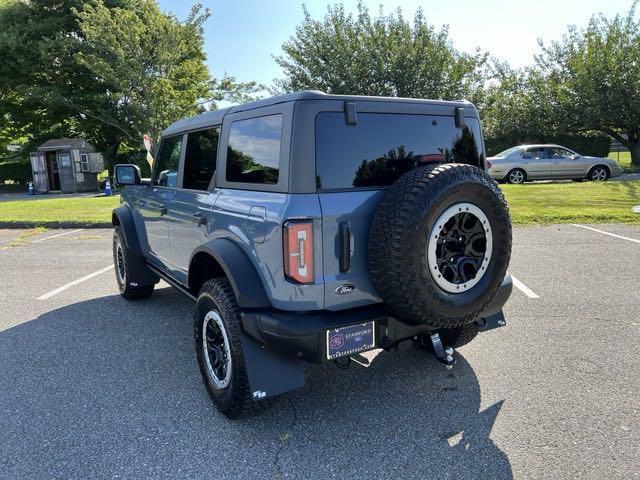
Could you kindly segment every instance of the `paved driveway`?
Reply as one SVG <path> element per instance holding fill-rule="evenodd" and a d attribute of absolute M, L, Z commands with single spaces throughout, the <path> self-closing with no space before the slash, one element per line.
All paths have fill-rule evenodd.
<path fill-rule="evenodd" d="M 308 368 L 305 388 L 278 399 L 266 415 L 230 422 L 213 409 L 197 372 L 193 346 L 190 302 L 162 283 L 151 299 L 128 303 L 118 296 L 110 264 L 110 230 L 49 231 L 29 238 L 27 244 L 3 248 L 0 235 L 0 453 L 0 479 L 91 478 L 323 479 L 327 478 L 504 479 L 636 479 L 640 471 L 640 295 L 640 227 L 595 225 L 596 230 L 565 226 L 516 228 L 511 271 L 520 282 L 506 308 L 508 327 L 484 334 L 461 350 L 457 367 L 447 372 L 429 356 L 415 349 L 381 354 L 371 367 L 339 370 L 331 364 Z"/>

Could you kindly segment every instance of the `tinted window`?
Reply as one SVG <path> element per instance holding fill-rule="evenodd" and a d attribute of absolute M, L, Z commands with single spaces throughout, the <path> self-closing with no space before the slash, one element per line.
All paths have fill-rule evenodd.
<path fill-rule="evenodd" d="M 154 177 L 153 175 L 154 184 L 169 187 L 177 187 L 177 174 L 180 157 L 182 140 L 182 135 L 163 139 L 157 158 L 154 170 Z"/>
<path fill-rule="evenodd" d="M 359 113 L 357 125 L 346 125 L 343 112 L 323 112 L 316 116 L 316 164 L 318 188 L 327 189 L 341 189 L 359 187 L 374 187 L 390 185 L 402 174 L 420 165 L 435 162 L 455 162 L 481 165 L 483 156 L 479 122 L 475 119 L 466 118 L 468 126 L 463 129 L 456 128 L 454 117 L 442 116 Z"/>
<path fill-rule="evenodd" d="M 540 148 L 536 147 L 534 148 L 530 148 L 523 152 L 523 158 L 528 159 L 545 159 L 546 157 L 544 148 Z"/>
<path fill-rule="evenodd" d="M 227 156 L 226 180 L 234 182 L 273 184 L 278 183 L 282 125 L 282 115 L 271 115 L 262 117 L 236 121 L 231 124 Z"/>
<path fill-rule="evenodd" d="M 188 134 L 185 157 L 185 162 L 183 178 L 183 188 L 199 190 L 207 190 L 216 166 L 216 159 L 219 136 L 219 128 L 215 128 L 207 130 L 195 132 Z"/>

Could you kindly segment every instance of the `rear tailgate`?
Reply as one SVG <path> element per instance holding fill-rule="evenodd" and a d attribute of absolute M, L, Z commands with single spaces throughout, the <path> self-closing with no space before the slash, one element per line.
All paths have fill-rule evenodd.
<path fill-rule="evenodd" d="M 331 310 L 348 308 L 375 303 L 379 301 L 369 277 L 367 246 L 370 223 L 378 203 L 384 194 L 383 190 L 323 193 L 319 194 L 320 206 L 322 212 L 323 262 L 325 289 L 325 308 Z M 345 243 L 345 234 L 349 237 Z M 349 265 L 344 265 L 345 259 Z M 341 256 L 343 264 L 341 269 Z"/>

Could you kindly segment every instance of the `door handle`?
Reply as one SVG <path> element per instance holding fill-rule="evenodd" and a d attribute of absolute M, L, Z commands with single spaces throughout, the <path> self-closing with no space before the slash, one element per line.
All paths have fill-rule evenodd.
<path fill-rule="evenodd" d="M 197 214 L 193 214 L 192 217 L 193 218 L 196 225 L 201 226 L 206 224 L 207 222 L 207 217 L 205 217 L 200 213 L 195 213 Z"/>
<path fill-rule="evenodd" d="M 158 208 L 160 215 L 166 215 L 168 212 L 168 208 L 164 205 L 160 205 Z"/>

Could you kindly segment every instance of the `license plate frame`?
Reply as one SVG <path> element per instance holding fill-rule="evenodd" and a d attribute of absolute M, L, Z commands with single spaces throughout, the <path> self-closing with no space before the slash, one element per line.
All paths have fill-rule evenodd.
<path fill-rule="evenodd" d="M 326 354 L 327 360 L 333 360 L 343 357 L 356 354 L 376 348 L 376 321 L 369 321 L 331 329 L 326 331 Z"/>

